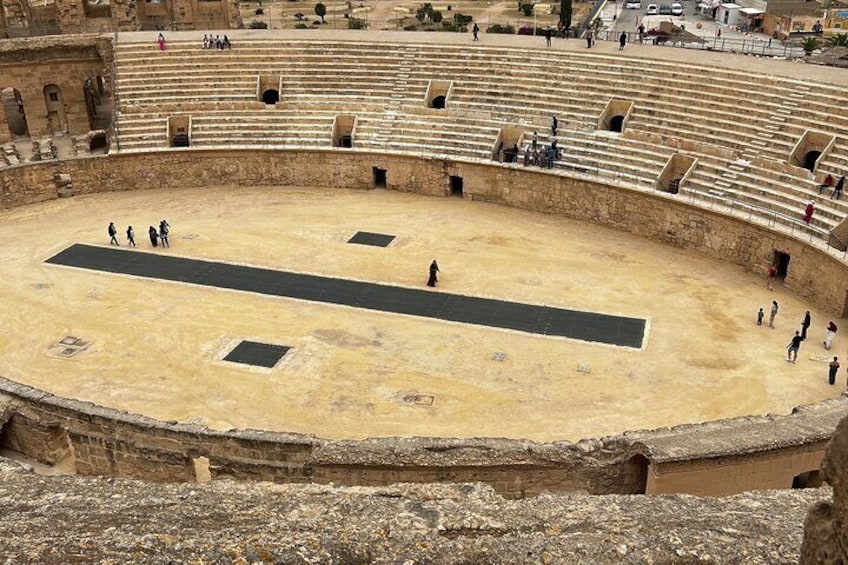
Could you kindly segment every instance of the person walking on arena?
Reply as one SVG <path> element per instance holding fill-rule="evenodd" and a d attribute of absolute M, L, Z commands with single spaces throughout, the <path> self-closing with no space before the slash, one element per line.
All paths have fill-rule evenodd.
<path fill-rule="evenodd" d="M 773 301 L 770 313 L 768 328 L 774 329 L 774 321 L 779 309 L 777 301 Z"/>
<path fill-rule="evenodd" d="M 826 329 L 826 335 L 825 340 L 823 344 L 826 350 L 830 350 L 837 331 L 838 329 L 834 322 L 830 321 Z"/>
<path fill-rule="evenodd" d="M 806 313 L 801 325 L 801 336 L 803 340 L 807 340 L 807 332 L 811 324 L 811 318 L 810 311 L 806 311 Z"/>
<path fill-rule="evenodd" d="M 108 234 L 110 237 L 110 245 L 114 245 L 119 246 L 119 243 L 116 236 L 117 230 L 113 222 L 110 222 L 107 229 Z"/>
<path fill-rule="evenodd" d="M 473 37 L 473 41 L 478 41 L 480 37 L 478 37 L 480 29 L 477 23 L 478 22 L 475 22 L 472 29 Z"/>
<path fill-rule="evenodd" d="M 787 361 L 794 363 L 797 361 L 798 352 L 801 344 L 802 340 L 798 331 L 796 331 L 790 342 L 787 346 Z"/>
<path fill-rule="evenodd" d="M 437 263 L 435 258 L 430 265 L 429 270 L 429 278 L 427 282 L 427 286 L 431 287 L 435 287 L 438 281 L 437 275 L 440 271 Z"/>
<path fill-rule="evenodd" d="M 843 175 L 836 184 L 834 188 L 833 192 L 831 196 L 831 199 L 839 200 L 844 189 L 845 180 L 845 176 Z"/>
<path fill-rule="evenodd" d="M 159 236 L 163 247 L 170 247 L 169 242 L 169 238 L 170 226 L 166 220 L 162 219 L 159 224 Z"/>
<path fill-rule="evenodd" d="M 619 37 L 619 50 L 624 50 L 625 47 L 627 42 L 627 33 L 624 31 L 622 31 Z"/>
<path fill-rule="evenodd" d="M 774 282 L 778 273 L 776 266 L 770 265 L 767 271 L 767 288 L 772 291 L 773 289 Z"/>
<path fill-rule="evenodd" d="M 832 361 L 829 364 L 829 384 L 834 386 L 836 379 L 837 373 L 840 366 L 838 361 L 838 357 L 834 356 Z"/>
<path fill-rule="evenodd" d="M 158 246 L 158 233 L 155 227 L 151 226 L 149 226 L 149 228 L 148 232 L 152 247 L 154 247 L 154 248 Z"/>
<path fill-rule="evenodd" d="M 126 238 L 127 236 L 128 245 L 133 247 L 137 247 L 136 243 L 134 239 L 134 231 L 132 226 L 129 226 L 126 231 Z"/>
<path fill-rule="evenodd" d="M 764 312 L 763 308 L 760 308 L 757 314 L 757 325 L 759 326 L 763 326 Z"/>

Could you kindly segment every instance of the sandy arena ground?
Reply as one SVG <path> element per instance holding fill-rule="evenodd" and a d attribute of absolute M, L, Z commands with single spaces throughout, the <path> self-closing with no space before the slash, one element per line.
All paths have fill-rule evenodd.
<path fill-rule="evenodd" d="M 796 365 L 785 362 L 785 346 L 804 314 L 805 304 L 778 286 L 770 293 L 761 279 L 712 259 L 584 223 L 454 198 L 434 198 L 377 190 L 365 192 L 309 189 L 224 187 L 204 190 L 124 192 L 59 200 L 0 213 L 2 321 L 0 372 L 3 376 L 56 393 L 162 419 L 197 422 L 219 429 L 252 427 L 313 434 L 329 438 L 363 438 L 371 436 L 496 436 L 540 440 L 579 439 L 637 429 L 760 413 L 789 411 L 793 406 L 838 396 L 845 386 L 845 360 L 836 386 L 827 385 L 827 363 L 810 357 L 828 355 L 821 344 L 828 317 L 813 309 L 811 334 Z M 646 348 L 636 350 L 466 325 L 46 265 L 42 261 L 74 242 L 107 245 L 106 226 L 111 219 L 117 223 L 122 241 L 127 223 L 135 226 L 140 253 L 155 252 L 423 288 L 430 261 L 436 257 L 442 269 L 442 285 L 434 290 L 648 318 Z M 242 338 L 294 347 L 275 369 L 256 369 L 220 360 Z M 173 225 L 171 250 L 151 250 L 146 229 L 164 217 Z M 386 249 L 344 243 L 357 230 L 394 234 L 398 238 Z M 755 312 L 775 298 L 781 305 L 775 330 L 755 326 Z M 86 350 L 66 359 L 55 344 L 67 335 L 89 342 Z M 413 405 L 404 399 L 411 394 L 434 395 L 432 406 Z M 839 336 L 832 354 L 845 355 L 845 340 Z M 498 351 L 507 354 L 503 362 L 492 359 Z"/>

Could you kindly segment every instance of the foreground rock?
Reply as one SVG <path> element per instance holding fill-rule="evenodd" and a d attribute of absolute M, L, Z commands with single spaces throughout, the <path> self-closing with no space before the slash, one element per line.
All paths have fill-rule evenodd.
<path fill-rule="evenodd" d="M 654 497 L 618 495 L 614 496 L 546 495 L 520 500 L 505 500 L 484 485 L 405 485 L 375 488 L 285 485 L 220 481 L 209 484 L 161 484 L 130 480 L 36 476 L 12 461 L 0 460 L 0 554 L 4 563 L 131 563 L 396 563 L 400 564 L 543 563 L 708 563 L 785 564 L 798 562 L 805 513 L 813 502 L 831 496 L 828 489 L 758 492 L 717 499 L 679 495 Z"/>

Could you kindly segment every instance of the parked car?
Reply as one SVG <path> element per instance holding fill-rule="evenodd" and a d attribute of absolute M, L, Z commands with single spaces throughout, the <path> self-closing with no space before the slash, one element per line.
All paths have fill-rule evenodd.
<path fill-rule="evenodd" d="M 671 11 L 672 15 L 677 16 L 682 16 L 684 11 L 683 6 L 678 2 L 676 2 L 671 5 Z"/>
<path fill-rule="evenodd" d="M 641 9 L 641 0 L 626 0 L 625 5 L 625 9 Z"/>
<path fill-rule="evenodd" d="M 657 15 L 658 13 L 658 8 L 656 4 L 649 4 L 647 7 L 646 15 Z"/>
<path fill-rule="evenodd" d="M 672 13 L 671 6 L 667 4 L 661 4 L 659 8 L 659 14 L 662 15 L 671 15 Z"/>

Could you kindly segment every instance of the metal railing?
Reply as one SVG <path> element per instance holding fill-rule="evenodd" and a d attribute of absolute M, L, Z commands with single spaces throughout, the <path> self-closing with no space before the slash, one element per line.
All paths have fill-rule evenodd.
<path fill-rule="evenodd" d="M 634 32 L 625 32 L 628 44 L 655 45 L 692 49 L 786 58 L 798 58 L 806 56 L 803 48 L 791 42 L 776 40 L 765 40 L 757 38 L 750 38 L 740 39 L 721 37 L 698 37 L 694 39 L 690 34 L 675 36 L 661 36 L 645 34 L 640 35 Z M 622 32 L 609 29 L 599 31 L 597 39 L 605 41 L 619 41 Z"/>

